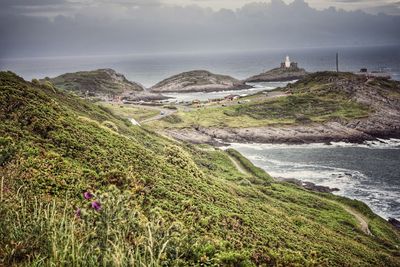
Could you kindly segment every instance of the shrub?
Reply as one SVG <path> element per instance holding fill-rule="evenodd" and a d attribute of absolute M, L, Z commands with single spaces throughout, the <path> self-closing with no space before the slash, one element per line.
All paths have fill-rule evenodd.
<path fill-rule="evenodd" d="M 163 121 L 173 124 L 175 124 L 183 122 L 183 120 L 178 116 L 174 114 L 167 116 L 162 119 Z"/>
<path fill-rule="evenodd" d="M 108 121 L 104 121 L 102 124 L 102 126 L 104 126 L 116 132 L 120 131 L 119 130 L 115 123 Z"/>
<path fill-rule="evenodd" d="M 16 151 L 16 149 L 15 145 L 10 137 L 0 137 L 0 166 L 1 166 L 5 164 L 12 158 Z"/>
<path fill-rule="evenodd" d="M 38 80 L 34 78 L 33 80 L 32 78 L 32 82 L 35 86 L 39 86 L 40 84 L 39 80 Z"/>

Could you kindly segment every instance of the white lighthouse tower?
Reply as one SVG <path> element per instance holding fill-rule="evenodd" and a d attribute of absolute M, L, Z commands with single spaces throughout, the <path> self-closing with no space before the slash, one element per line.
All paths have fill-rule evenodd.
<path fill-rule="evenodd" d="M 285 66 L 286 68 L 290 68 L 291 67 L 291 63 L 289 57 L 290 56 L 286 56 L 285 62 Z"/>

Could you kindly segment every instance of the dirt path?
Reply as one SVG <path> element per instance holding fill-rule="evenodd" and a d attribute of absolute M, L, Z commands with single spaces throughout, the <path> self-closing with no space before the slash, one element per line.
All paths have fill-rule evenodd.
<path fill-rule="evenodd" d="M 244 169 L 242 165 L 235 159 L 232 156 L 228 155 L 228 156 L 239 172 L 246 175 L 251 175 L 248 171 Z"/>
<path fill-rule="evenodd" d="M 355 217 L 355 218 L 359 223 L 359 225 L 361 229 L 365 234 L 373 236 L 372 235 L 368 226 L 368 220 L 366 217 L 356 210 L 346 205 L 336 201 L 325 199 L 326 200 L 334 204 L 338 205 L 342 208 L 347 212 Z"/>
<path fill-rule="evenodd" d="M 359 223 L 361 229 L 365 234 L 373 236 L 369 229 L 368 225 L 368 221 L 366 217 L 359 212 L 352 208 L 341 203 L 331 200 L 324 199 L 334 204 L 336 204 L 343 208 L 344 210 L 354 216 Z M 228 156 L 239 172 L 246 175 L 251 175 L 248 171 L 244 169 L 242 165 L 230 155 L 228 155 Z"/>
<path fill-rule="evenodd" d="M 361 230 L 362 230 L 365 234 L 373 236 L 369 229 L 367 219 L 360 213 L 352 208 L 339 203 L 338 203 L 341 207 L 356 218 L 360 225 Z"/>
<path fill-rule="evenodd" d="M 140 121 L 140 124 L 144 124 L 155 120 L 159 120 L 176 112 L 177 112 L 177 110 L 169 109 L 161 107 L 155 106 L 149 106 L 135 105 L 131 105 L 138 108 L 142 108 L 156 110 L 160 112 L 159 114 L 147 119 Z"/>

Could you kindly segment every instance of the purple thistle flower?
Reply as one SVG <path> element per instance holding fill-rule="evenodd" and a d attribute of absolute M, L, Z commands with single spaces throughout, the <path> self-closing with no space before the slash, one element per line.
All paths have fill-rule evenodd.
<path fill-rule="evenodd" d="M 75 216 L 78 218 L 82 217 L 81 216 L 81 210 L 79 207 L 75 212 Z"/>
<path fill-rule="evenodd" d="M 101 203 L 98 201 L 93 201 L 91 204 L 92 208 L 96 210 L 96 211 L 100 211 L 101 209 Z"/>
<path fill-rule="evenodd" d="M 95 196 L 91 193 L 87 191 L 87 193 L 86 191 L 83 195 L 86 200 L 88 200 L 94 197 Z"/>

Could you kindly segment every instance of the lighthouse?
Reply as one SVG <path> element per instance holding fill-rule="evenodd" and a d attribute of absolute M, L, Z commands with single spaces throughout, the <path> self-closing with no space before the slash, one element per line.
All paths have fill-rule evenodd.
<path fill-rule="evenodd" d="M 281 63 L 281 69 L 289 71 L 296 70 L 298 70 L 298 66 L 296 62 L 291 62 L 289 56 L 286 56 L 285 61 Z"/>
<path fill-rule="evenodd" d="M 291 64 L 289 56 L 286 56 L 285 63 L 285 68 L 290 68 L 291 66 Z"/>

